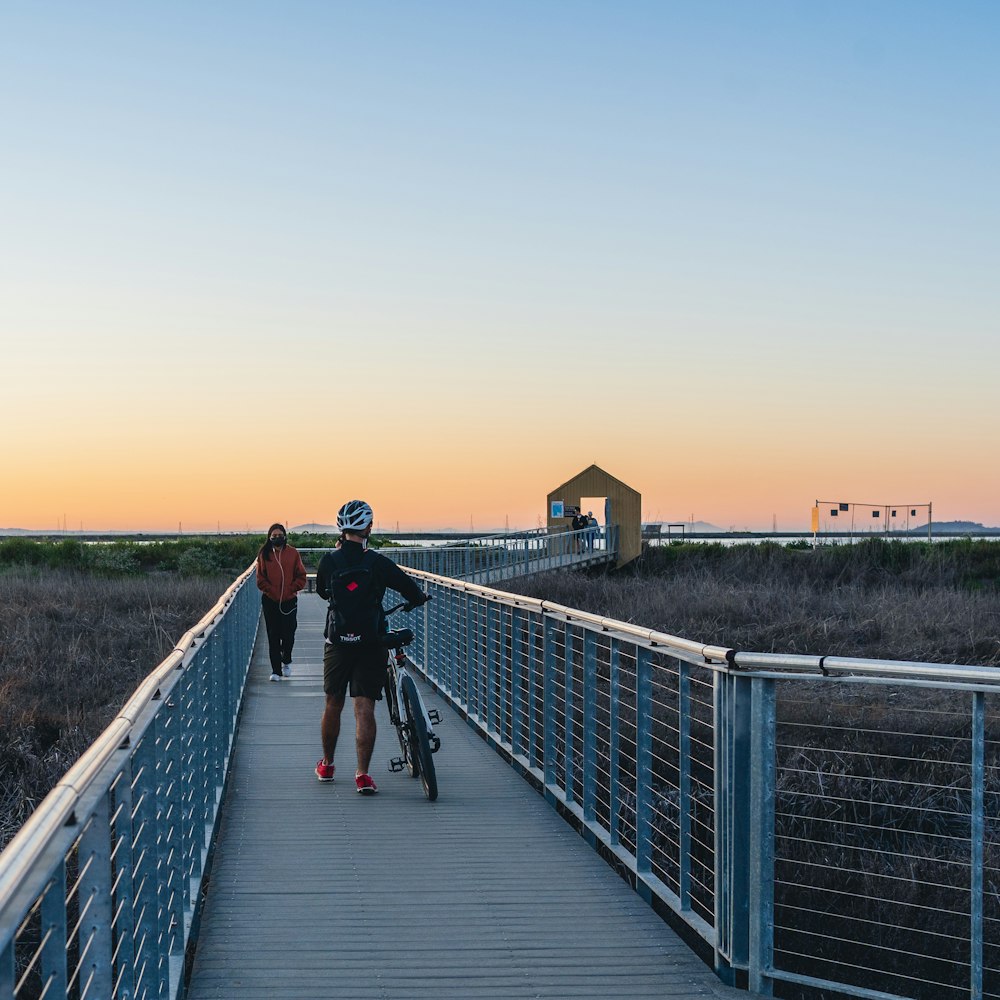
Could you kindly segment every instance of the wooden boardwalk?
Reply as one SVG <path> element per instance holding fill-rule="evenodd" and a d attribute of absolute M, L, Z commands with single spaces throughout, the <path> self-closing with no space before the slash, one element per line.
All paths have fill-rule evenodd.
<path fill-rule="evenodd" d="M 749 994 L 726 987 L 556 813 L 436 695 L 427 694 L 429 704 L 440 708 L 442 749 L 436 756 L 441 796 L 433 805 L 424 799 L 419 782 L 386 769 L 398 746 L 381 703 L 372 772 L 381 792 L 362 798 L 354 790 L 353 715 L 347 705 L 337 758 L 337 781 L 323 785 L 314 776 L 322 708 L 322 602 L 314 595 L 301 597 L 292 680 L 270 684 L 263 625 L 254 656 L 188 992 L 189 999 L 236 998 L 386 1000 L 653 997 L 683 1000 L 706 997 L 746 998 Z"/>

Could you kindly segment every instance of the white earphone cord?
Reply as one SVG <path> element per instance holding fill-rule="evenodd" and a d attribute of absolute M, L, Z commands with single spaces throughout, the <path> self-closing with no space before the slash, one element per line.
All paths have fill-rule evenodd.
<path fill-rule="evenodd" d="M 283 611 L 281 606 L 283 602 L 285 583 L 285 576 L 283 566 L 280 560 L 280 554 L 275 553 L 275 560 L 277 561 L 281 575 L 281 588 L 279 598 L 279 611 L 282 615 L 289 616 L 295 613 L 295 609 L 291 609 L 287 612 Z"/>

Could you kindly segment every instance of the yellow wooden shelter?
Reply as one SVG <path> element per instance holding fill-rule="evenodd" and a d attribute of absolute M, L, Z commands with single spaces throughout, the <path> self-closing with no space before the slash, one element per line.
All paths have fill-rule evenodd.
<path fill-rule="evenodd" d="M 550 530 L 570 530 L 573 515 L 578 512 L 583 498 L 592 501 L 596 498 L 605 498 L 604 510 L 593 510 L 593 514 L 600 524 L 617 524 L 619 528 L 619 556 L 616 568 L 634 560 L 641 554 L 641 494 L 599 467 L 593 464 L 547 494 L 548 526 Z"/>

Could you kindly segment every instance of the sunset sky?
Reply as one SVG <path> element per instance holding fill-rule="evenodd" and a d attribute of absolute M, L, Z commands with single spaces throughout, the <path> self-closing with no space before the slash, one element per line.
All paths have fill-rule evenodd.
<path fill-rule="evenodd" d="M 1000 3 L 907 0 L 615 2 L 290 2 L 54 3 L 0 5 L 0 284 L 4 441 L 0 528 L 244 530 L 279 520 L 331 522 L 343 500 L 365 497 L 384 526 L 535 527 L 550 490 L 594 462 L 641 492 L 645 519 L 709 521 L 725 528 L 806 529 L 814 500 L 933 506 L 936 520 L 1000 521 Z"/>

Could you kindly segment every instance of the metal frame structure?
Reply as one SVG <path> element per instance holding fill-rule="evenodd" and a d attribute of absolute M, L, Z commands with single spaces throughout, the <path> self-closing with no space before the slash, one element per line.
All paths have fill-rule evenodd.
<path fill-rule="evenodd" d="M 219 810 L 260 611 L 251 566 L 145 680 L 112 723 L 57 784 L 0 856 L 0 998 L 26 997 L 125 998 L 175 998 L 182 995 L 184 956 L 196 927 L 202 883 Z"/>

